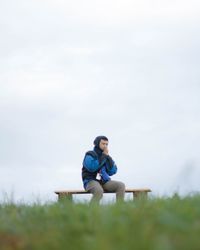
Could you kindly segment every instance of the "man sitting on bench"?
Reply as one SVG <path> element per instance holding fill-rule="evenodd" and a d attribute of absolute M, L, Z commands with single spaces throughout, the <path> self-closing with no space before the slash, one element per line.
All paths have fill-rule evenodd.
<path fill-rule="evenodd" d="M 94 150 L 86 152 L 83 162 L 82 173 L 82 177 L 84 189 L 89 192 L 93 194 L 91 202 L 96 201 L 94 202 L 100 203 L 99 202 L 103 196 L 104 191 L 116 192 L 116 201 L 123 201 L 125 192 L 125 185 L 123 182 L 111 180 L 110 176 L 114 175 L 117 171 L 117 167 L 113 159 L 109 156 L 108 149 L 108 138 L 104 136 L 98 136 L 94 141 Z M 97 175 L 99 175 L 101 179 L 97 179 Z"/>

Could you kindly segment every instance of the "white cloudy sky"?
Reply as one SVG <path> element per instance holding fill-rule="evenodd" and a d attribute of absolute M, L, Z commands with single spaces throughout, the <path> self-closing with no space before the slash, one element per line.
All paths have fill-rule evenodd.
<path fill-rule="evenodd" d="M 118 165 L 118 174 L 112 178 L 124 181 L 127 187 L 150 187 L 154 194 L 167 194 L 179 190 L 180 192 L 199 191 L 200 159 L 199 150 L 200 142 L 200 4 L 198 0 L 173 0 L 168 1 L 130 0 L 59 0 L 55 1 L 47 0 L 5 0 L 0 0 L 0 115 L 0 188 L 2 198 L 4 192 L 13 192 L 16 199 L 28 200 L 32 197 L 55 200 L 54 190 L 83 188 L 80 175 L 84 153 L 93 147 L 92 142 L 97 135 L 106 135 L 110 141 L 110 153 Z"/>

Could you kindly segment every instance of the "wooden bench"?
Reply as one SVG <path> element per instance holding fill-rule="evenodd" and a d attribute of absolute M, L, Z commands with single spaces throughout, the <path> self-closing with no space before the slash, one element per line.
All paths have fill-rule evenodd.
<path fill-rule="evenodd" d="M 92 194 L 88 192 L 83 190 L 62 190 L 60 191 L 55 191 L 55 195 L 56 194 L 58 195 L 58 199 L 59 201 L 65 199 L 72 200 L 73 198 L 72 196 L 75 194 Z M 125 193 L 131 193 L 133 194 L 133 198 L 147 198 L 148 192 L 151 192 L 151 190 L 146 188 L 147 189 L 127 189 L 126 188 Z M 114 193 L 116 192 L 105 191 L 103 192 L 106 193 Z"/>

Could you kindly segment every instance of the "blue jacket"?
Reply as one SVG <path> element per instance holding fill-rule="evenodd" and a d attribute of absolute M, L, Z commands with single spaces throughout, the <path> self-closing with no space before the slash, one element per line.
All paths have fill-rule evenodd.
<path fill-rule="evenodd" d="M 111 179 L 110 178 L 109 176 L 115 175 L 117 171 L 117 167 L 115 163 L 111 157 L 109 156 L 104 155 L 100 162 L 100 160 L 98 158 L 98 157 L 94 151 L 91 151 L 87 152 L 84 158 L 83 163 L 82 173 L 82 177 L 84 188 L 86 188 L 87 184 L 90 180 L 97 180 L 96 177 L 98 172 L 100 173 L 101 179 L 104 184 L 106 182 Z"/>

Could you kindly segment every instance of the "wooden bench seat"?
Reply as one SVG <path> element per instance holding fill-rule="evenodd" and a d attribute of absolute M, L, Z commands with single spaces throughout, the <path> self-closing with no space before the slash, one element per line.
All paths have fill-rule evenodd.
<path fill-rule="evenodd" d="M 61 190 L 59 191 L 55 191 L 55 195 L 56 194 L 58 195 L 58 199 L 59 201 L 65 199 L 67 199 L 72 200 L 72 196 L 75 194 L 92 194 L 84 190 Z M 126 188 L 125 193 L 131 193 L 133 194 L 133 198 L 136 198 L 141 197 L 146 198 L 148 194 L 148 192 L 151 192 L 151 190 L 147 188 L 143 188 L 145 189 L 127 189 Z M 105 191 L 103 192 L 106 193 L 114 193 L 116 192 Z"/>

